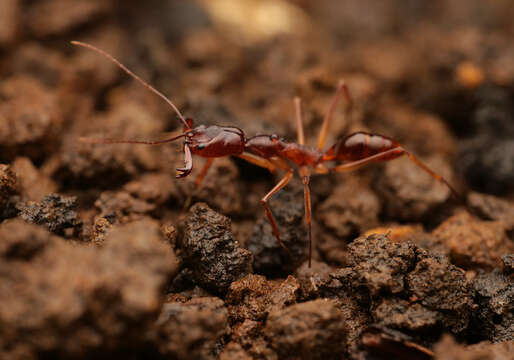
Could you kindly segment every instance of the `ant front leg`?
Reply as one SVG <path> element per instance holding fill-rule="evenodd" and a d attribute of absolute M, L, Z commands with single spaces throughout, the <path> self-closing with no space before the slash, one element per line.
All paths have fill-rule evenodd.
<path fill-rule="evenodd" d="M 212 165 L 214 161 L 214 158 L 208 158 L 205 164 L 200 173 L 195 180 L 195 188 L 199 188 L 209 169 Z"/>
<path fill-rule="evenodd" d="M 183 178 L 187 176 L 191 173 L 193 166 L 192 154 L 190 149 L 188 145 L 184 143 L 184 166 L 183 168 L 179 168 L 175 169 L 177 170 L 176 178 Z"/>

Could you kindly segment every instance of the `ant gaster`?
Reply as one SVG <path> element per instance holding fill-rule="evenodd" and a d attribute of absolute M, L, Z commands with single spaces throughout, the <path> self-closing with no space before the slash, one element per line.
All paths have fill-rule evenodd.
<path fill-rule="evenodd" d="M 404 155 L 434 178 L 448 187 L 456 198 L 461 198 L 448 182 L 407 151 L 397 142 L 385 136 L 363 132 L 355 132 L 338 141 L 324 152 L 324 147 L 328 129 L 332 119 L 335 107 L 342 95 L 346 101 L 346 115 L 351 109 L 353 102 L 346 84 L 340 81 L 322 125 L 318 138 L 318 144 L 316 149 L 305 146 L 300 98 L 294 98 L 296 116 L 298 143 L 289 142 L 275 135 L 259 135 L 248 138 L 240 128 L 228 126 L 204 125 L 193 127 L 192 119 L 184 117 L 178 109 L 170 100 L 131 71 L 109 54 L 87 43 L 73 41 L 72 44 L 90 49 L 106 57 L 148 89 L 168 103 L 178 116 L 183 125 L 183 132 L 176 136 L 158 141 L 123 140 L 81 138 L 81 142 L 108 144 L 122 143 L 155 145 L 171 142 L 184 137 L 184 166 L 177 169 L 176 178 L 183 178 L 191 173 L 193 166 L 192 154 L 197 155 L 208 159 L 196 180 L 196 186 L 200 185 L 215 157 L 236 156 L 272 172 L 280 169 L 286 173 L 281 179 L 261 200 L 274 234 L 280 245 L 290 254 L 289 250 L 281 240 L 279 230 L 268 203 L 270 198 L 289 183 L 296 169 L 301 177 L 304 188 L 305 216 L 308 230 L 309 246 L 308 266 L 311 267 L 312 251 L 311 216 L 311 199 L 309 185 L 311 169 L 317 174 L 338 173 L 352 171 L 367 164 L 392 160 Z M 339 163 L 333 166 L 327 166 L 327 161 Z"/>

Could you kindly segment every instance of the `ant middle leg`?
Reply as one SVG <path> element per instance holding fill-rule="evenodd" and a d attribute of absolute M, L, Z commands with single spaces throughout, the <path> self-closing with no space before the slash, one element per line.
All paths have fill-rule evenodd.
<path fill-rule="evenodd" d="M 293 170 L 289 169 L 281 180 L 261 199 L 261 203 L 265 210 L 266 215 L 272 227 L 272 230 L 277 240 L 282 248 L 285 249 L 291 258 L 292 260 L 292 254 L 285 244 L 281 240 L 279 231 L 278 226 L 269 206 L 268 202 L 272 196 L 287 185 L 290 181 L 293 175 Z"/>
<path fill-rule="evenodd" d="M 310 170 L 308 166 L 303 166 L 299 168 L 299 172 L 304 186 L 304 199 L 305 217 L 307 224 L 308 236 L 309 244 L 308 267 L 311 268 L 312 256 L 312 242 L 311 219 L 312 217 L 311 212 L 312 212 L 311 207 L 311 198 L 309 185 L 310 181 Z"/>

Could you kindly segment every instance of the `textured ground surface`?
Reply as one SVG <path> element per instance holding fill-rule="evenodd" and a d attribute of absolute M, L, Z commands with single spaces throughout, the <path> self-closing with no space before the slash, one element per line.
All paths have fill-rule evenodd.
<path fill-rule="evenodd" d="M 195 359 L 510 359 L 514 350 L 514 48 L 513 6 L 509 0 L 397 1 L 219 0 L 215 1 L 1 0 L 0 9 L 0 359 L 114 358 Z M 280 177 L 237 159 L 217 159 L 200 189 L 194 188 L 194 178 L 205 161 L 196 157 L 193 176 L 176 181 L 174 169 L 183 163 L 179 143 L 156 147 L 124 145 L 109 146 L 78 143 L 79 136 L 153 140 L 180 128 L 173 111 L 99 55 L 70 45 L 69 40 L 84 40 L 108 51 L 169 96 L 183 112 L 198 123 L 232 125 L 244 129 L 248 136 L 271 132 L 295 140 L 293 96 L 303 99 L 305 132 L 312 146 L 337 84 L 344 77 L 356 102 L 352 114 L 344 120 L 344 106 L 337 108 L 328 143 L 351 131 L 364 130 L 391 136 L 448 179 L 465 196 L 467 207 L 452 200 L 449 191 L 406 159 L 371 166 L 354 173 L 312 177 L 314 260 L 308 268 L 302 185 L 297 178 L 270 203 L 291 256 L 277 244 L 259 201 Z"/>

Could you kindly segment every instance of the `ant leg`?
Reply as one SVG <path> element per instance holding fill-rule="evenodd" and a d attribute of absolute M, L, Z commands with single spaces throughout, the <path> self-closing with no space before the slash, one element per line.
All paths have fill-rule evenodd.
<path fill-rule="evenodd" d="M 209 169 L 213 163 L 214 162 L 214 158 L 208 158 L 205 164 L 200 173 L 195 180 L 195 187 L 198 188 L 201 184 Z"/>
<path fill-rule="evenodd" d="M 177 173 L 176 174 L 176 178 L 182 178 L 187 176 L 191 173 L 193 166 L 192 154 L 190 149 L 188 145 L 184 143 L 184 167 L 176 169 Z"/>
<path fill-rule="evenodd" d="M 295 97 L 294 100 L 296 115 L 297 130 L 298 142 L 300 145 L 304 145 L 305 143 L 302 114 L 301 104 L 301 100 L 299 97 Z"/>
<path fill-rule="evenodd" d="M 332 119 L 335 108 L 339 100 L 341 93 L 343 94 L 347 103 L 346 114 L 348 114 L 353 105 L 353 101 L 348 88 L 343 79 L 340 81 L 329 108 L 325 116 L 318 138 L 318 149 L 322 150 L 325 144 L 328 128 Z"/>
<path fill-rule="evenodd" d="M 400 147 L 396 147 L 380 153 L 361 159 L 336 166 L 328 169 L 330 173 L 331 172 L 346 172 L 355 170 L 370 163 L 375 162 L 380 162 L 394 159 L 401 156 L 405 154 L 405 150 Z"/>
<path fill-rule="evenodd" d="M 276 166 L 268 160 L 252 154 L 244 152 L 244 153 L 237 155 L 236 156 L 240 158 L 257 166 L 262 167 L 267 169 L 272 173 L 276 171 Z"/>
<path fill-rule="evenodd" d="M 380 162 L 392 160 L 404 155 L 405 155 L 419 167 L 429 174 L 436 180 L 445 185 L 449 188 L 453 196 L 459 201 L 465 202 L 462 197 L 451 185 L 451 184 L 440 175 L 435 172 L 413 155 L 405 150 L 401 147 L 396 147 L 374 155 L 362 159 L 339 165 L 329 169 L 330 172 L 345 172 L 352 171 L 358 168 L 373 162 Z"/>
<path fill-rule="evenodd" d="M 285 249 L 288 253 L 292 259 L 292 255 L 290 251 L 282 241 L 279 233 L 278 226 L 274 218 L 270 208 L 268 202 L 272 196 L 284 187 L 289 183 L 293 175 L 293 170 L 291 169 L 287 171 L 287 172 L 281 180 L 276 184 L 274 188 L 269 191 L 261 200 L 261 204 L 262 204 L 265 210 L 266 215 L 272 227 L 273 232 L 275 236 L 281 247 Z"/>
<path fill-rule="evenodd" d="M 449 188 L 456 200 L 460 201 L 464 204 L 466 204 L 466 201 L 459 192 L 456 191 L 448 181 L 443 178 L 443 177 L 432 170 L 411 153 L 405 151 L 405 155 L 408 156 L 411 161 L 412 161 L 421 168 L 428 173 L 435 179 L 440 182 L 444 184 Z"/>
<path fill-rule="evenodd" d="M 312 243 L 311 220 L 311 198 L 309 185 L 310 179 L 310 169 L 306 166 L 302 166 L 299 170 L 300 174 L 302 178 L 302 182 L 304 186 L 304 200 L 305 216 L 307 224 L 309 244 L 309 250 L 308 267 L 311 268 L 312 252 Z"/>

